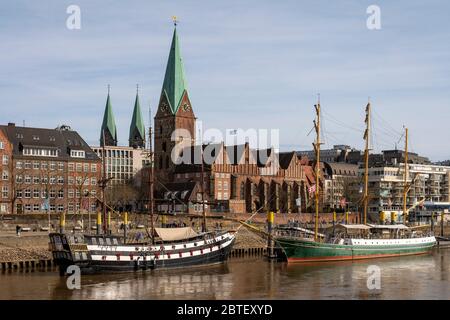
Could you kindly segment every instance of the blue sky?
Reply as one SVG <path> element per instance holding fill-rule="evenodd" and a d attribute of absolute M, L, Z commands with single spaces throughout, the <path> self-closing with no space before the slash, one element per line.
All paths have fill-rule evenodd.
<path fill-rule="evenodd" d="M 141 105 L 146 112 L 150 104 L 154 109 L 159 99 L 173 28 L 170 17 L 177 14 L 180 21 L 178 28 L 191 99 L 196 116 L 203 121 L 205 128 L 271 128 L 280 129 L 281 149 L 310 149 L 313 135 L 308 136 L 314 115 L 313 106 L 320 91 L 324 120 L 324 138 L 327 145 L 346 143 L 361 149 L 364 109 L 370 95 L 374 112 L 374 150 L 394 148 L 404 124 L 410 128 L 412 150 L 436 160 L 450 159 L 449 139 L 450 97 L 450 3 L 446 1 L 323 1 L 272 1 L 254 0 L 240 1 L 182 0 L 148 1 L 80 1 L 45 0 L 39 1 L 1 1 L 0 9 L 0 123 L 14 122 L 28 126 L 51 127 L 64 123 L 79 131 L 88 143 L 97 144 L 105 104 L 107 83 L 111 84 L 111 96 L 121 144 L 126 144 L 134 100 L 136 83 L 140 84 Z M 81 30 L 66 29 L 67 8 L 71 3 L 81 7 Z M 381 30 L 368 30 L 366 8 L 374 3 L 381 8 Z"/>

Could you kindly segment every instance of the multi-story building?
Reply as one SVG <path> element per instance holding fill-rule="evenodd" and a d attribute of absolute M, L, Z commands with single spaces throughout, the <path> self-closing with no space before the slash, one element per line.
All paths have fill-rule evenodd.
<path fill-rule="evenodd" d="M 357 153 L 362 154 L 360 152 L 349 146 L 345 145 L 334 145 L 332 149 L 320 149 L 320 159 L 321 161 L 330 163 L 335 162 L 348 162 L 349 154 L 353 153 Z M 311 160 L 316 160 L 316 155 L 314 150 L 310 150 L 306 151 L 297 151 L 298 156 L 304 156 Z"/>
<path fill-rule="evenodd" d="M 359 181 L 358 174 L 358 165 L 353 164 L 332 162 L 333 163 L 323 162 L 322 167 L 323 173 L 324 207 L 330 209 L 345 209 L 349 206 L 356 207 L 357 198 L 356 200 L 354 197 L 355 184 Z"/>
<path fill-rule="evenodd" d="M 12 146 L 4 132 L 0 129 L 0 193 L 0 215 L 10 213 L 11 211 L 11 193 L 13 189 L 12 184 L 13 179 L 11 175 L 12 171 Z"/>
<path fill-rule="evenodd" d="M 10 213 L 20 214 L 25 213 L 57 212 L 78 213 L 82 211 L 95 211 L 98 204 L 98 196 L 100 195 L 99 182 L 101 175 L 101 161 L 78 133 L 72 130 L 67 126 L 62 126 L 55 129 L 46 129 L 26 127 L 19 127 L 11 123 L 6 126 L 0 126 L 0 130 L 11 146 L 11 154 L 9 175 L 11 182 L 8 207 Z"/>
<path fill-rule="evenodd" d="M 380 165 L 369 168 L 369 213 L 376 217 L 380 211 L 397 212 L 400 216 L 403 210 L 404 176 L 404 163 L 399 164 L 385 165 Z M 446 203 L 450 202 L 449 188 L 450 174 L 450 167 L 426 164 L 414 164 L 410 163 L 408 166 L 408 171 L 407 183 L 410 187 L 407 197 L 407 207 L 412 208 L 422 201 L 437 203 Z M 360 167 L 359 172 L 361 178 L 364 173 L 364 169 Z"/>

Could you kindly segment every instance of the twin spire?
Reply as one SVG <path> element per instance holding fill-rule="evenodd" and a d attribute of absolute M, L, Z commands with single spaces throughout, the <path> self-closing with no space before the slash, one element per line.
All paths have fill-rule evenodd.
<path fill-rule="evenodd" d="M 137 89 L 134 107 L 132 120 L 130 125 L 129 138 L 129 146 L 135 148 L 141 148 L 145 147 L 145 127 L 140 106 L 138 89 Z M 118 139 L 117 138 L 117 131 L 113 112 L 110 99 L 110 88 L 108 85 L 108 93 L 103 120 L 101 131 L 100 142 L 100 146 L 117 146 Z"/>

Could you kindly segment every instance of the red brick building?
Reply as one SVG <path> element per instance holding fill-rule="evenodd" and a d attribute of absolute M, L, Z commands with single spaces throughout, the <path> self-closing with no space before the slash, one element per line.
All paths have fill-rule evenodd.
<path fill-rule="evenodd" d="M 10 213 L 11 211 L 11 204 L 12 180 L 12 174 L 11 176 L 12 168 L 12 146 L 11 144 L 2 130 L 0 130 L 0 193 L 0 215 Z"/>
<path fill-rule="evenodd" d="M 24 213 L 59 212 L 76 213 L 92 211 L 96 211 L 98 203 L 97 199 L 100 195 L 99 183 L 101 176 L 101 160 L 78 134 L 65 125 L 54 129 L 46 129 L 23 127 L 19 127 L 12 123 L 6 126 L 0 126 L 0 139 L 8 140 L 9 149 L 5 148 L 3 152 L 8 157 L 10 187 L 8 191 L 9 197 L 7 203 L 9 213 L 20 214 Z M 10 150 L 8 155 L 6 150 Z"/>
<path fill-rule="evenodd" d="M 255 150 L 248 144 L 229 146 L 222 144 L 203 146 L 203 152 L 199 145 L 195 146 L 195 117 L 189 97 L 177 32 L 175 28 L 158 108 L 154 119 L 155 137 L 154 136 L 156 185 L 159 210 L 201 212 L 202 186 L 201 182 L 202 170 L 201 159 L 204 158 L 204 190 L 208 211 L 229 212 L 238 213 L 271 210 L 281 212 L 292 212 L 305 211 L 312 203 L 309 199 L 308 189 L 314 182 L 313 171 L 307 160 L 298 156 L 294 151 L 285 153 L 276 153 L 272 150 Z"/>

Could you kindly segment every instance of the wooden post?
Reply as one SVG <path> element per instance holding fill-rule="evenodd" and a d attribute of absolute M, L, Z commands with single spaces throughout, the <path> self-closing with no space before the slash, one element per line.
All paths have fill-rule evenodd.
<path fill-rule="evenodd" d="M 103 213 L 99 212 L 97 214 L 97 228 L 96 232 L 98 236 L 100 233 L 100 231 L 102 223 L 102 214 Z"/>
<path fill-rule="evenodd" d="M 126 244 L 127 236 L 128 220 L 128 212 L 124 212 L 124 244 Z"/>
<path fill-rule="evenodd" d="M 107 234 L 111 234 L 112 233 L 111 226 L 111 211 L 108 211 L 107 220 Z"/>
<path fill-rule="evenodd" d="M 273 233 L 274 214 L 274 212 L 270 211 L 268 213 L 267 219 L 268 235 L 269 233 L 268 239 L 269 257 L 269 258 L 273 258 L 274 256 L 274 250 L 272 233 Z"/>
<path fill-rule="evenodd" d="M 60 219 L 60 233 L 64 233 L 65 227 L 65 213 L 63 212 L 61 212 Z"/>

